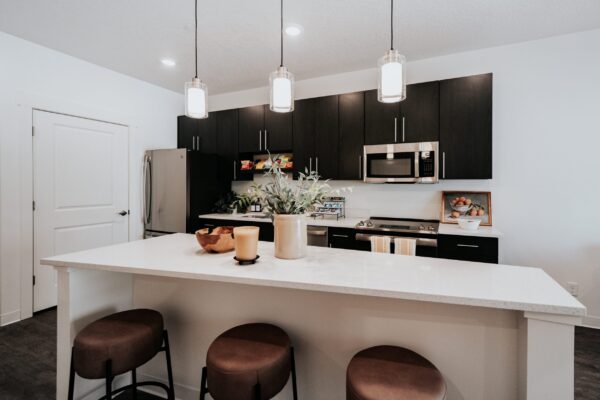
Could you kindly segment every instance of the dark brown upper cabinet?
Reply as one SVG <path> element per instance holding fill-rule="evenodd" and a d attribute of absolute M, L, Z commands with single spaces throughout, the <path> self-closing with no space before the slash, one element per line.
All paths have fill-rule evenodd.
<path fill-rule="evenodd" d="M 338 161 L 338 174 L 336 179 L 345 180 L 362 180 L 362 160 L 363 148 L 365 141 L 365 96 L 364 92 L 357 92 L 339 95 L 339 138 Z"/>
<path fill-rule="evenodd" d="M 315 150 L 315 109 L 316 103 L 314 99 L 296 100 L 293 113 L 293 144 L 294 166 L 294 176 L 297 177 L 299 172 L 304 173 L 312 169 Z"/>
<path fill-rule="evenodd" d="M 191 151 L 198 151 L 204 153 L 217 153 L 216 142 L 217 135 L 216 128 L 216 117 L 210 113 L 208 118 L 204 119 L 196 119 L 185 116 L 178 116 L 178 148 L 185 148 Z"/>
<path fill-rule="evenodd" d="M 479 75 L 440 81 L 440 179 L 492 179 L 492 74 Z"/>
<path fill-rule="evenodd" d="M 407 85 L 407 98 L 400 103 L 400 118 L 398 122 L 398 142 L 412 143 L 419 142 L 439 141 L 440 130 L 439 119 L 439 81 Z"/>
<path fill-rule="evenodd" d="M 264 148 L 264 105 L 240 108 L 238 112 L 239 118 L 239 137 L 238 142 L 239 148 L 239 152 L 248 153 L 261 152 Z"/>
<path fill-rule="evenodd" d="M 239 151 L 243 153 L 249 153 L 264 152 L 268 150 L 272 152 L 285 151 L 290 151 L 292 148 L 292 113 L 276 113 L 271 111 L 267 105 L 239 108 Z"/>
<path fill-rule="evenodd" d="M 240 180 L 239 168 L 238 135 L 238 109 L 231 109 L 216 112 L 214 113 L 217 123 L 217 141 L 216 139 L 217 152 L 221 157 L 221 165 L 219 169 L 219 173 L 220 179 L 227 181 Z"/>
<path fill-rule="evenodd" d="M 274 112 L 270 110 L 268 104 L 265 107 L 265 137 L 264 148 L 272 152 L 280 152 L 284 151 L 288 152 L 292 150 L 293 141 L 292 138 L 293 122 L 292 120 L 293 116 L 292 112 L 282 113 Z"/>
<path fill-rule="evenodd" d="M 322 97 L 296 101 L 293 119 L 294 132 L 293 139 L 294 163 L 295 177 L 299 172 L 316 171 L 323 179 L 337 179 L 338 169 L 338 151 L 339 133 L 338 108 L 338 96 Z"/>
<path fill-rule="evenodd" d="M 398 142 L 399 138 L 398 133 L 400 114 L 400 107 L 399 103 L 382 103 L 377 100 L 377 90 L 365 91 L 365 144 L 369 145 L 376 144 L 389 144 Z"/>
<path fill-rule="evenodd" d="M 338 159 L 340 155 L 339 148 L 339 122 L 338 117 L 339 113 L 338 102 L 339 97 L 338 95 L 315 98 L 315 148 L 313 169 L 324 179 L 338 179 Z"/>

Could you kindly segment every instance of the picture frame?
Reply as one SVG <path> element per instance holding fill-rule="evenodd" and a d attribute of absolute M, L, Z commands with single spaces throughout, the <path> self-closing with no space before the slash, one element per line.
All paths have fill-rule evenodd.
<path fill-rule="evenodd" d="M 481 226 L 492 226 L 492 211 L 491 192 L 485 191 L 442 191 L 441 216 L 441 223 L 452 223 L 457 224 L 459 218 L 469 218 L 481 220 Z"/>

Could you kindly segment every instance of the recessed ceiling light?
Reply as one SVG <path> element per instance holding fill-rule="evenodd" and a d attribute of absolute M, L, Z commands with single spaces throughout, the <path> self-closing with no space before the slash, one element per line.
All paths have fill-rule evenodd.
<path fill-rule="evenodd" d="M 168 67 L 173 67 L 177 64 L 176 63 L 174 60 L 170 59 L 162 59 L 161 62 L 164 65 Z"/>
<path fill-rule="evenodd" d="M 284 30 L 287 35 L 293 37 L 301 35 L 303 31 L 303 27 L 301 25 L 297 24 L 290 24 L 286 26 Z"/>

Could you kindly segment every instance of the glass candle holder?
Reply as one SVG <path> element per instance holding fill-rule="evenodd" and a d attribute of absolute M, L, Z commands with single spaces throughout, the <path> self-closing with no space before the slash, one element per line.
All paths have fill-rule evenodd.
<path fill-rule="evenodd" d="M 259 235 L 259 227 L 253 226 L 241 226 L 234 228 L 234 234 L 236 257 L 237 261 L 248 261 L 255 260 L 257 256 L 257 252 Z"/>

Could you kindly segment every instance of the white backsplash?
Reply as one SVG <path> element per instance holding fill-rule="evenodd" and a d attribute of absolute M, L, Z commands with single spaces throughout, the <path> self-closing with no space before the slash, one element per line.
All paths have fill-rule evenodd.
<path fill-rule="evenodd" d="M 340 195 L 346 197 L 346 217 L 367 217 L 371 216 L 417 218 L 422 219 L 440 219 L 441 193 L 445 190 L 465 190 L 488 191 L 490 184 L 488 180 L 478 180 L 476 181 L 446 181 L 436 184 L 369 184 L 357 181 L 330 181 L 329 183 L 332 188 L 340 191 Z M 239 193 L 246 191 L 252 182 L 233 182 L 232 190 Z M 259 176 L 256 181 L 261 184 L 265 178 Z"/>

